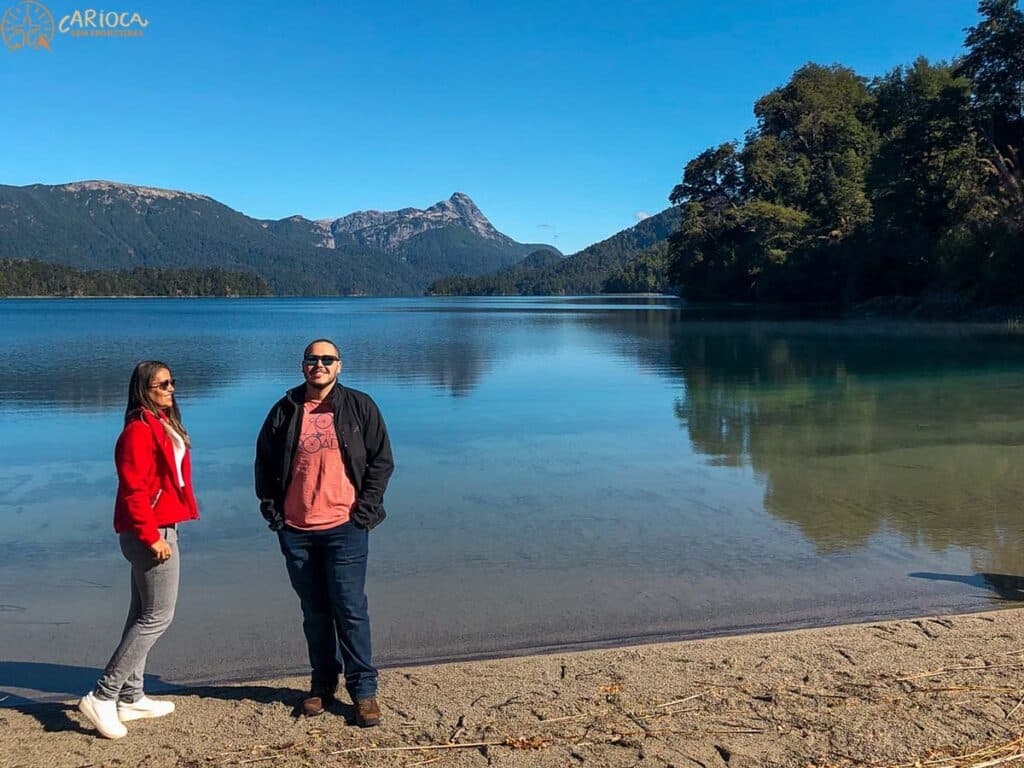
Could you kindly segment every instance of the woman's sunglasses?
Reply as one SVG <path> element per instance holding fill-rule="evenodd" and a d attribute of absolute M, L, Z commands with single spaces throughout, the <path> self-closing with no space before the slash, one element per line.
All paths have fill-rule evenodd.
<path fill-rule="evenodd" d="M 162 391 L 166 391 L 170 388 L 176 386 L 176 380 L 172 378 L 151 385 L 150 388 L 155 389 L 159 389 Z"/>

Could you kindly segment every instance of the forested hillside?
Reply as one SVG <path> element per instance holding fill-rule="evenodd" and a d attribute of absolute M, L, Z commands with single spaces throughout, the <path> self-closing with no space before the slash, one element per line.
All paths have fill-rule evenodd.
<path fill-rule="evenodd" d="M 606 282 L 613 277 L 618 286 L 632 273 L 620 271 L 623 267 L 653 246 L 665 241 L 677 226 L 678 211 L 670 208 L 604 240 L 588 247 L 569 257 L 543 260 L 532 259 L 495 273 L 474 278 L 460 277 L 442 279 L 433 283 L 427 292 L 434 295 L 546 295 L 599 293 L 606 290 Z M 662 275 L 652 281 L 661 285 L 665 283 Z M 626 290 L 649 290 L 642 287 L 631 287 Z"/>
<path fill-rule="evenodd" d="M 841 65 L 808 64 L 795 72 L 789 82 L 760 98 L 753 107 L 758 122 L 742 141 L 731 141 L 708 149 L 689 162 L 670 199 L 681 211 L 681 229 L 669 240 L 669 281 L 682 287 L 684 297 L 697 300 L 856 301 L 883 295 L 915 296 L 944 291 L 984 304 L 1019 300 L 1024 288 L 1024 196 L 1021 169 L 1024 140 L 1024 18 L 1015 0 L 982 0 L 980 22 L 966 32 L 966 55 L 949 63 L 920 59 L 870 80 Z"/>

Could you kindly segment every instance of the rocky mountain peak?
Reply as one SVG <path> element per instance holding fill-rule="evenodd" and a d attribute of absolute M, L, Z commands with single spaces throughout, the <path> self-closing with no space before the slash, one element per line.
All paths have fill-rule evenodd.
<path fill-rule="evenodd" d="M 466 217 L 475 218 L 486 220 L 482 213 L 470 197 L 464 193 L 458 192 L 454 192 L 448 200 L 438 202 L 428 210 L 441 210 L 450 211 Z"/>
<path fill-rule="evenodd" d="M 498 239 L 500 236 L 495 229 L 469 196 L 461 192 L 454 192 L 448 200 L 438 202 L 423 213 L 441 218 L 446 223 L 455 223 L 468 228 L 488 239 Z"/>
<path fill-rule="evenodd" d="M 512 243 L 509 238 L 496 230 L 468 195 L 456 191 L 449 199 L 438 202 L 426 209 L 406 208 L 394 211 L 365 210 L 352 213 L 338 219 L 318 222 L 329 227 L 333 233 L 343 232 L 352 234 L 363 241 L 388 251 L 392 251 L 410 238 L 427 231 L 451 225 L 461 226 L 486 239 L 502 243 Z"/>

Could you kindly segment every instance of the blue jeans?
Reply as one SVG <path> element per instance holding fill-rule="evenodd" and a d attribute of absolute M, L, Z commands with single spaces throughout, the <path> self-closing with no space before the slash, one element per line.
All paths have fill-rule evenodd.
<path fill-rule="evenodd" d="M 378 671 L 372 666 L 371 631 L 365 585 L 368 550 L 368 531 L 349 522 L 334 528 L 318 531 L 304 531 L 286 526 L 277 532 L 291 583 L 300 600 L 311 668 L 311 691 L 317 694 L 333 694 L 338 685 L 339 673 L 344 673 L 346 689 L 353 700 L 376 696 Z"/>

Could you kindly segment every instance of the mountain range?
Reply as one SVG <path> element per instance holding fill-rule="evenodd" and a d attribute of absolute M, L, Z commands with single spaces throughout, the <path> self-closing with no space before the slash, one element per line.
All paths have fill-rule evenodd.
<path fill-rule="evenodd" d="M 84 181 L 60 185 L 0 186 L 0 258 L 36 260 L 87 269 L 179 268 L 184 269 L 218 268 L 253 273 L 265 279 L 276 295 L 420 295 L 432 280 L 454 274 L 479 275 L 514 263 L 540 248 L 556 252 L 552 246 L 519 243 L 497 230 L 467 195 L 459 193 L 424 210 L 409 207 L 396 211 L 360 211 L 335 219 L 311 220 L 298 215 L 279 220 L 253 219 L 209 197 L 199 194 L 102 181 Z"/>
<path fill-rule="evenodd" d="M 206 195 L 105 181 L 83 181 L 59 185 L 0 186 L 0 259 L 37 261 L 86 270 L 222 270 L 264 281 L 276 295 L 422 295 L 429 287 L 430 293 L 592 293 L 601 291 L 610 274 L 667 237 L 674 226 L 676 213 L 671 208 L 567 258 L 551 245 L 519 243 L 496 229 L 467 194 L 459 192 L 423 210 L 409 207 L 394 211 L 363 210 L 332 219 L 313 220 L 297 215 L 277 220 L 253 219 Z"/>

